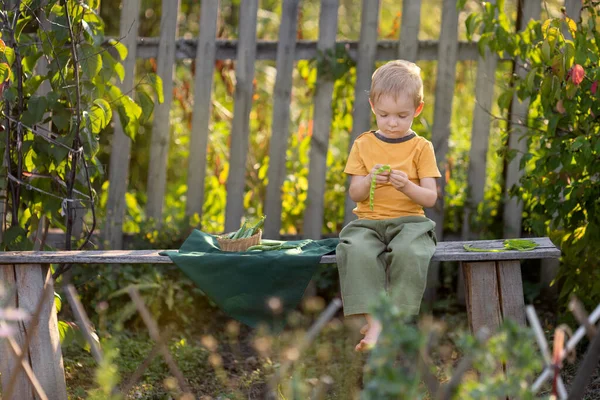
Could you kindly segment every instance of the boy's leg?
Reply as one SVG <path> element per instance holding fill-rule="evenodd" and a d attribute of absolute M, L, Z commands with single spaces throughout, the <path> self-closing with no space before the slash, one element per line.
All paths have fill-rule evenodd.
<path fill-rule="evenodd" d="M 383 236 L 376 231 L 377 221 L 354 220 L 340 232 L 340 243 L 336 249 L 336 254 L 344 312 L 346 316 L 356 314 L 368 314 L 370 304 L 385 287 L 386 279 L 385 264 L 379 256 L 384 252 L 386 247 L 383 241 Z"/>
<path fill-rule="evenodd" d="M 430 261 L 435 251 L 436 245 L 434 233 L 435 223 L 424 217 L 404 217 L 399 224 L 391 225 L 387 232 L 390 236 L 390 241 L 388 246 L 391 251 L 386 254 L 390 271 L 389 292 L 394 303 L 409 315 L 418 315 L 427 280 L 427 274 Z"/>

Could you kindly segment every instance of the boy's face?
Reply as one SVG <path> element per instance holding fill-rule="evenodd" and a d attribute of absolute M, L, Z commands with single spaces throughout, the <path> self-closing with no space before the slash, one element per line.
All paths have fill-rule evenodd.
<path fill-rule="evenodd" d="M 419 115 L 423 107 L 423 102 L 416 108 L 413 99 L 405 95 L 399 95 L 395 100 L 393 96 L 383 95 L 374 103 L 370 101 L 372 110 L 376 117 L 377 126 L 379 130 L 385 137 L 392 138 L 400 138 L 408 134 L 414 118 Z"/>

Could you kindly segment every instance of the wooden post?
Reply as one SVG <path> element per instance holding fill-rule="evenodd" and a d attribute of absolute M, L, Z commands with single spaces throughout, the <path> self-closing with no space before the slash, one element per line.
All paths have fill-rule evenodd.
<path fill-rule="evenodd" d="M 164 102 L 155 106 L 153 122 L 147 188 L 148 198 L 146 208 L 147 216 L 155 219 L 157 226 L 162 226 L 162 211 L 166 186 L 168 153 L 170 141 L 170 113 L 173 95 L 176 41 L 178 30 L 178 16 L 181 0 L 162 3 L 161 30 L 157 61 L 157 73 L 163 80 Z"/>
<path fill-rule="evenodd" d="M 475 333 L 484 326 L 493 331 L 499 326 L 502 320 L 509 318 L 521 325 L 525 326 L 525 310 L 522 281 L 520 266 L 520 261 L 516 260 L 506 261 L 463 262 L 462 267 L 465 280 L 465 287 L 468 318 L 471 331 Z"/>
<path fill-rule="evenodd" d="M 50 271 L 49 264 L 38 264 L 26 265 L 0 265 L 0 278 L 4 285 L 14 289 L 14 293 L 8 303 L 8 307 L 18 308 L 33 315 L 41 301 L 42 307 L 38 319 L 18 323 L 18 332 L 14 338 L 23 351 L 27 353 L 25 359 L 29 361 L 32 370 L 44 391 L 50 400 L 67 400 L 67 392 L 59 337 L 54 295 L 53 283 Z M 14 371 L 18 370 L 12 397 L 3 400 L 34 400 L 33 388 L 22 369 L 17 367 L 17 359 L 9 348 L 6 340 L 0 343 L 0 371 L 3 390 L 7 390 Z"/>
<path fill-rule="evenodd" d="M 518 183 L 523 173 L 519 167 L 522 156 L 527 152 L 526 130 L 523 126 L 527 126 L 527 121 L 529 102 L 525 99 L 522 103 L 518 98 L 517 92 L 515 93 L 512 101 L 510 113 L 511 118 L 508 145 L 511 150 L 517 150 L 516 156 L 512 159 L 508 165 L 506 173 L 504 213 L 503 217 L 504 223 L 504 237 L 507 238 L 519 237 L 521 233 L 522 213 L 523 205 L 521 200 L 515 197 L 509 196 L 509 191 L 512 186 Z M 523 1 L 523 9 L 521 26 L 525 27 L 531 18 L 535 19 L 539 18 L 541 11 L 541 3 L 534 1 Z M 524 78 L 527 73 L 526 69 L 522 66 L 521 60 L 517 58 L 515 72 L 520 78 Z"/>
<path fill-rule="evenodd" d="M 131 146 L 131 140 L 125 133 L 121 122 L 117 113 L 114 113 L 115 123 L 110 155 L 108 196 L 105 221 L 103 229 L 103 238 L 110 249 L 121 249 L 123 245 L 123 222 L 126 208 L 125 197 L 127 190 L 129 175 L 129 169 Z M 123 82 L 118 84 L 123 94 L 126 94 L 133 98 L 138 33 L 140 0 L 124 1 L 120 21 L 120 35 L 123 43 L 128 50 L 128 54 L 124 62 L 125 76 Z"/>
<path fill-rule="evenodd" d="M 211 96 L 213 81 L 216 47 L 216 33 L 218 24 L 220 0 L 202 2 L 200 21 L 200 30 L 198 40 L 198 48 L 196 56 L 195 73 L 194 106 L 192 118 L 192 129 L 190 137 L 190 154 L 188 167 L 187 186 L 186 216 L 191 216 L 196 213 L 201 216 L 203 211 L 205 176 L 206 172 L 207 150 L 212 100 Z"/>
<path fill-rule="evenodd" d="M 244 199 L 246 176 L 246 167 L 250 130 L 250 113 L 252 108 L 253 84 L 255 69 L 256 47 L 256 31 L 258 7 L 258 0 L 247 0 L 240 3 L 239 36 L 236 64 L 236 84 L 234 104 L 234 113 L 231 130 L 230 141 L 230 167 L 226 185 L 227 195 L 225 226 L 226 232 L 231 232 L 239 228 L 241 220 L 244 215 Z M 279 216 L 270 216 L 276 218 Z"/>
<path fill-rule="evenodd" d="M 371 123 L 371 108 L 368 99 L 368 93 L 370 90 L 372 74 L 374 70 L 377 47 L 378 23 L 380 4 L 379 0 L 374 0 L 370 1 L 364 0 L 362 5 L 361 26 L 360 38 L 358 52 L 360 55 L 357 60 L 356 73 L 355 94 L 352 131 L 348 151 L 348 155 L 355 139 L 362 133 L 370 129 Z M 357 204 L 349 198 L 349 191 L 347 190 L 345 201 L 345 210 L 344 225 L 346 225 L 356 218 L 352 211 Z M 351 177 L 348 177 L 346 187 L 349 188 Z"/>
<path fill-rule="evenodd" d="M 271 135 L 269 151 L 268 185 L 266 190 L 265 209 L 265 214 L 272 217 L 265 219 L 264 230 L 264 237 L 278 239 L 280 235 L 282 208 L 282 188 L 286 174 L 286 151 L 288 146 L 290 114 L 290 103 L 292 87 L 296 43 L 297 25 L 300 0 L 287 0 L 283 2 L 276 63 L 277 73 L 273 96 L 273 113 Z"/>
<path fill-rule="evenodd" d="M 325 203 L 324 199 L 326 182 L 326 162 L 331 124 L 332 110 L 331 105 L 334 83 L 329 77 L 318 74 L 314 100 L 314 128 L 310 143 L 307 206 L 304 217 L 303 226 L 303 238 L 320 239 L 322 235 L 323 219 Z M 339 0 L 322 0 L 321 5 L 319 25 L 320 27 L 318 49 L 323 52 L 335 49 L 338 20 L 338 12 Z"/>
<path fill-rule="evenodd" d="M 525 326 L 526 323 L 524 297 L 521 270 L 521 263 L 517 260 L 501 261 L 497 262 L 497 273 L 499 289 L 500 304 L 503 320 L 509 318 L 521 325 Z"/>
<path fill-rule="evenodd" d="M 458 12 L 455 1 L 444 0 L 442 20 L 438 51 L 438 66 L 436 82 L 434 113 L 434 120 L 431 140 L 435 150 L 436 159 L 442 176 L 438 181 L 438 188 L 439 198 L 434 208 L 426 209 L 426 215 L 436 223 L 436 235 L 438 240 L 443 240 L 444 203 L 445 185 L 445 173 L 446 157 L 450 132 L 450 126 L 455 85 L 456 62 L 458 55 Z M 426 302 L 431 304 L 435 301 L 439 279 L 440 262 L 432 262 L 429 267 L 427 287 L 424 296 Z"/>
<path fill-rule="evenodd" d="M 486 262 L 466 262 L 462 263 L 462 267 L 465 279 L 465 285 L 468 319 L 470 328 L 473 333 L 477 333 L 484 326 L 493 331 L 499 326 L 502 319 L 500 304 L 498 280 L 496 270 L 496 263 L 492 261 Z"/>

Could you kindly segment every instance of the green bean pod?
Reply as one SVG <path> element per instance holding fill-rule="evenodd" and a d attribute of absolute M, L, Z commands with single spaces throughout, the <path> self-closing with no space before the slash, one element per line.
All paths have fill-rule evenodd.
<path fill-rule="evenodd" d="M 369 205 L 371 210 L 375 209 L 374 208 L 374 197 L 376 185 L 376 179 L 377 175 L 385 171 L 391 171 L 391 169 L 390 165 L 383 165 L 375 171 L 375 172 L 372 176 L 371 181 L 369 197 Z"/>

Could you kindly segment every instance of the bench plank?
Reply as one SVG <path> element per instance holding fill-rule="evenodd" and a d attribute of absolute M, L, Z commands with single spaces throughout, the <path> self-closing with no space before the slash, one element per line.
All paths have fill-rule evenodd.
<path fill-rule="evenodd" d="M 172 264 L 170 257 L 158 255 L 162 250 L 126 250 L 92 251 L 85 250 L 83 251 L 18 251 L 0 252 L 0 264 L 42 264 L 46 263 L 61 264 L 69 263 L 80 264 Z M 503 240 L 457 241 L 439 242 L 432 261 L 473 261 L 533 259 L 556 258 L 560 257 L 560 250 L 556 248 L 548 238 L 530 238 L 540 245 L 537 249 L 529 251 L 482 252 L 466 252 L 462 246 L 467 243 L 479 248 L 499 249 L 503 248 Z M 336 255 L 327 255 L 322 257 L 321 263 L 336 263 Z"/>

